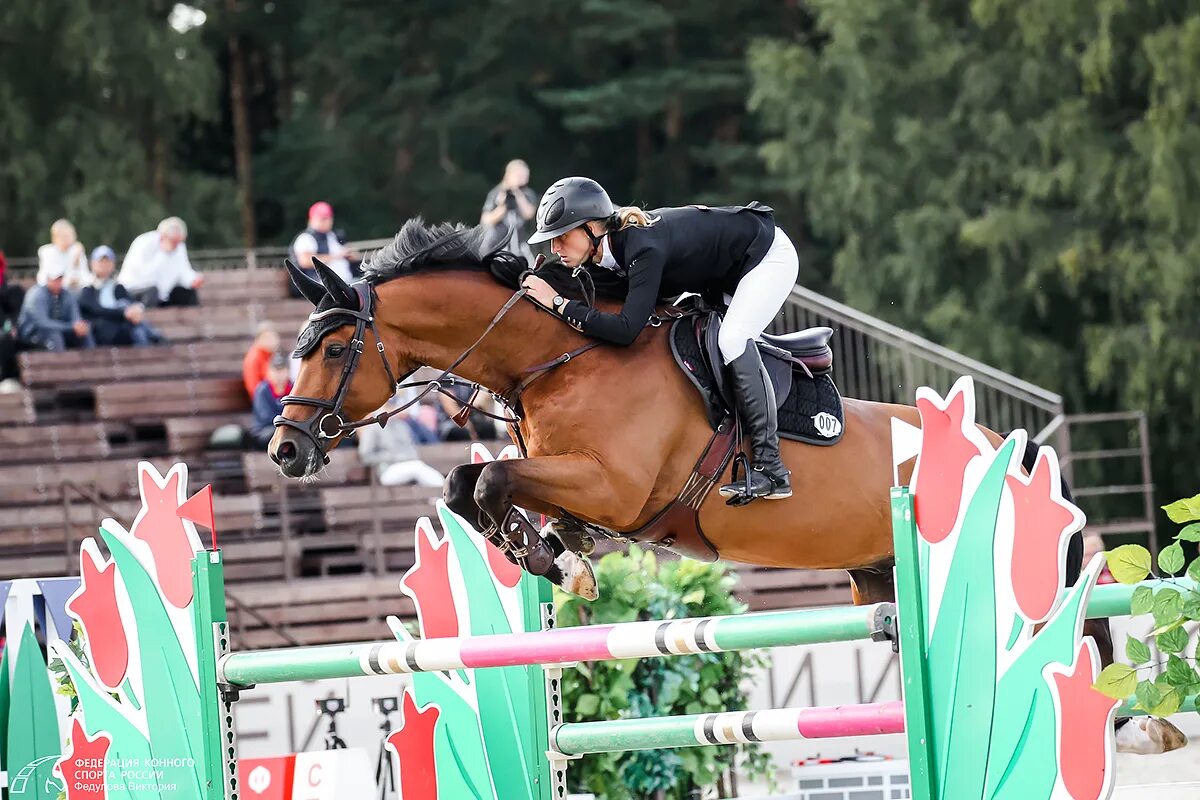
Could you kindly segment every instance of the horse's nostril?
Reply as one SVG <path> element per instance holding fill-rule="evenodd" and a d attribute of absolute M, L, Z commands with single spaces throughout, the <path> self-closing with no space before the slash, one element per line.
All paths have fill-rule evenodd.
<path fill-rule="evenodd" d="M 289 441 L 283 441 L 276 449 L 275 454 L 277 463 L 291 462 L 296 458 L 297 450 L 295 444 Z"/>

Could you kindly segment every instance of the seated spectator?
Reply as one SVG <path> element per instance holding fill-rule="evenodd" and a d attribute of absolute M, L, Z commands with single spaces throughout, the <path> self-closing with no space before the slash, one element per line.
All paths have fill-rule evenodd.
<path fill-rule="evenodd" d="M 132 300 L 126 288 L 114 280 L 115 255 L 111 247 L 103 245 L 94 249 L 91 255 L 92 284 L 80 289 L 78 300 L 82 316 L 90 323 L 96 344 L 100 346 L 118 346 L 131 345 L 139 347 L 160 343 L 164 340 L 161 334 L 144 321 L 145 306 Z"/>
<path fill-rule="evenodd" d="M 77 300 L 64 286 L 64 267 L 60 264 L 50 264 L 47 268 L 45 285 L 33 286 L 25 296 L 18 322 L 18 334 L 21 339 L 34 347 L 52 351 L 62 351 L 68 348 L 88 349 L 95 346 L 88 323 L 82 318 Z"/>
<path fill-rule="evenodd" d="M 194 306 L 199 304 L 197 290 L 203 283 L 203 276 L 192 269 L 186 247 L 187 227 L 179 217 L 169 217 L 161 221 L 156 230 L 141 234 L 133 240 L 125 256 L 117 281 L 128 290 L 132 298 L 149 309 L 158 306 Z"/>
<path fill-rule="evenodd" d="M 493 408 L 494 403 L 486 392 L 482 392 L 476 397 L 464 425 L 460 427 L 454 418 L 470 401 L 474 390 L 469 386 L 456 385 L 449 388 L 453 398 L 439 392 L 440 410 L 438 428 L 439 437 L 443 441 L 477 441 L 494 440 L 498 438 L 496 421 L 481 413 L 480 410 L 497 413 Z"/>
<path fill-rule="evenodd" d="M 430 422 L 422 418 L 420 411 L 423 406 L 419 403 L 415 403 L 396 415 L 392 421 L 403 422 L 410 430 L 414 443 L 418 445 L 434 444 L 440 442 L 436 429 L 436 417 Z M 394 399 L 388 408 L 393 408 L 410 402 L 415 399 L 419 391 L 418 387 L 411 387 L 398 390 Z"/>
<path fill-rule="evenodd" d="M 294 261 L 299 268 L 306 271 L 311 277 L 316 278 L 313 256 L 318 256 L 322 262 L 346 281 L 351 282 L 355 279 L 348 260 L 358 255 L 346 249 L 333 229 L 334 217 L 333 210 L 329 203 L 321 201 L 313 204 L 309 209 L 307 229 L 298 234 L 291 247 L 291 254 Z M 288 284 L 293 297 L 302 297 L 290 280 Z"/>
<path fill-rule="evenodd" d="M 3 250 L 0 248 L 0 391 L 13 391 L 21 387 L 16 380 L 19 375 L 17 356 L 19 345 L 17 334 L 18 319 L 25 292 L 23 288 L 16 284 L 7 282 L 7 262 Z"/>
<path fill-rule="evenodd" d="M 270 362 L 280 348 L 280 337 L 274 325 L 268 321 L 259 323 L 253 344 L 244 356 L 242 368 L 244 385 L 248 395 L 252 401 L 259 386 L 267 377 Z"/>
<path fill-rule="evenodd" d="M 388 486 L 415 484 L 426 487 L 442 487 L 445 478 L 439 471 L 420 460 L 410 425 L 389 424 L 384 427 L 368 426 L 358 430 L 358 450 L 361 463 L 374 467 L 381 485 Z M 393 396 L 379 411 L 394 410 L 401 402 Z"/>
<path fill-rule="evenodd" d="M 287 356 L 276 352 L 269 363 L 267 377 L 257 387 L 252 400 L 253 422 L 250 431 L 252 439 L 258 445 L 265 448 L 275 432 L 274 419 L 283 412 L 282 398 L 291 391 L 292 386 L 289 376 L 289 362 Z"/>
<path fill-rule="evenodd" d="M 84 247 L 78 240 L 76 230 L 72 223 L 65 219 L 58 219 L 51 227 L 51 242 L 40 247 L 37 252 L 39 263 L 37 281 L 38 285 L 45 285 L 48 279 L 48 275 L 54 266 L 60 267 L 64 278 L 64 286 L 74 293 L 91 281 Z"/>

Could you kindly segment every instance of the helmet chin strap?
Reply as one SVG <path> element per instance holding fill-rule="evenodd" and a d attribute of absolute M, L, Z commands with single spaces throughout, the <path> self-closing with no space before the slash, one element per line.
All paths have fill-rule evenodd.
<path fill-rule="evenodd" d="M 600 247 L 604 239 L 608 234 L 608 220 L 606 220 L 606 229 L 605 233 L 598 235 L 594 234 L 587 223 L 583 224 L 580 228 L 592 243 L 588 253 L 583 262 L 585 264 L 590 264 L 599 263 L 597 259 Z"/>

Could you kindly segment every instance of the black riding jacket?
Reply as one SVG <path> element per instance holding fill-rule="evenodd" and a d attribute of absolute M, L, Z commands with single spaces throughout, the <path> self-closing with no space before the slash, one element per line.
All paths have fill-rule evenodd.
<path fill-rule="evenodd" d="M 587 335 L 619 345 L 631 344 L 648 322 L 657 304 L 686 292 L 712 296 L 719 293 L 731 293 L 743 276 L 760 263 L 773 242 L 775 231 L 773 208 L 755 202 L 745 206 L 715 207 L 691 206 L 655 209 L 649 213 L 659 220 L 649 227 L 632 226 L 607 234 L 607 244 L 620 269 L 628 277 L 628 291 L 621 309 L 614 313 L 603 312 L 578 301 L 569 301 L 562 312 L 563 319 Z M 591 270 L 603 269 L 593 264 Z"/>

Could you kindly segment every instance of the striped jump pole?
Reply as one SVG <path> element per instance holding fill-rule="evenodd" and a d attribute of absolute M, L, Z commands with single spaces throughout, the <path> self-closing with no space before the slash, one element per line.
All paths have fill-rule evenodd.
<path fill-rule="evenodd" d="M 552 630 L 541 632 L 406 641 L 384 641 L 309 647 L 283 648 L 230 654 L 219 660 L 218 681 L 235 687 L 306 680 L 526 665 L 558 665 L 586 661 L 607 661 L 631 658 L 645 658 L 846 641 L 889 638 L 894 631 L 896 607 L 892 603 L 752 613 L 738 616 L 686 619 L 667 622 L 637 622 Z M 1113 584 L 1096 587 L 1087 608 L 1090 617 L 1128 616 L 1134 586 Z"/>
<path fill-rule="evenodd" d="M 714 713 L 656 718 L 562 724 L 551 731 L 551 748 L 566 757 L 594 753 L 716 745 L 724 745 L 897 733 L 904 731 L 904 709 L 901 700 L 886 703 Z"/>
<path fill-rule="evenodd" d="M 551 666 L 586 661 L 606 661 L 719 652 L 831 642 L 887 638 L 894 626 L 895 607 L 890 602 L 869 605 L 763 612 L 732 616 L 614 624 L 510 634 L 290 648 L 228 654 L 218 664 L 218 681 L 236 687 L 304 680 L 517 666 Z"/>

